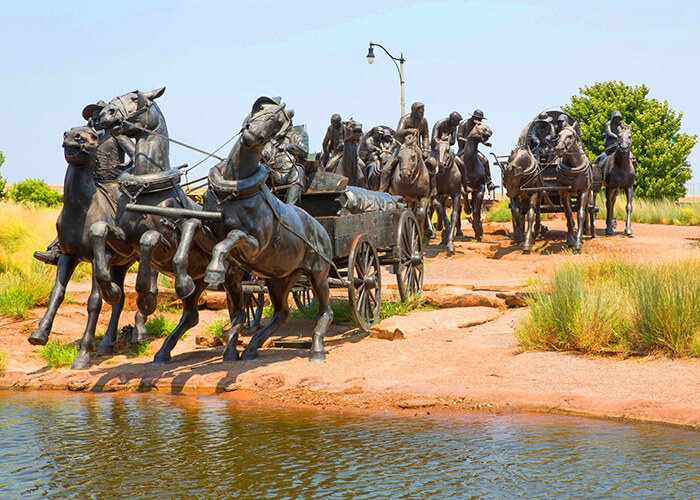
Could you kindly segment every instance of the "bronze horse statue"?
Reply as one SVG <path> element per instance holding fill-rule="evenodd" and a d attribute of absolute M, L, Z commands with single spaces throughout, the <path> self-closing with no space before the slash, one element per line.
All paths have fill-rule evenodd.
<path fill-rule="evenodd" d="M 417 129 L 406 129 L 397 133 L 398 139 L 404 141 L 390 162 L 383 168 L 389 168 L 393 170 L 389 190 L 390 194 L 404 197 L 407 205 L 415 214 L 422 237 L 426 222 L 427 211 L 430 200 L 430 183 L 429 172 L 424 162 L 422 152 L 417 145 Z"/>
<path fill-rule="evenodd" d="M 530 149 L 520 146 L 512 151 L 503 170 L 503 184 L 510 199 L 510 205 L 514 231 L 513 239 L 515 243 L 522 243 L 522 250 L 527 253 L 531 251 L 535 237 L 540 227 L 540 206 L 542 194 L 539 190 L 525 191 L 523 189 L 536 188 L 541 188 L 543 184 L 541 174 L 538 163 Z M 525 213 L 527 218 L 525 223 Z"/>
<path fill-rule="evenodd" d="M 605 235 L 614 234 L 614 209 L 617 196 L 622 189 L 626 196 L 626 226 L 624 232 L 624 236 L 632 236 L 631 221 L 633 193 L 633 187 L 637 176 L 635 172 L 634 162 L 631 151 L 632 142 L 631 135 L 631 126 L 621 130 L 614 152 L 609 156 L 600 155 L 593 166 L 594 172 L 599 169 L 603 183 L 606 188 L 606 205 L 607 213 Z"/>
<path fill-rule="evenodd" d="M 116 184 L 108 183 L 97 185 L 95 181 L 96 155 L 99 140 L 96 132 L 89 127 L 83 126 L 73 128 L 64 134 L 63 146 L 65 158 L 69 165 L 64 182 L 64 202 L 56 223 L 58 238 L 62 252 L 57 266 L 56 281 L 50 295 L 48 307 L 37 328 L 28 339 L 32 345 L 46 345 L 57 310 L 64 298 L 66 286 L 79 262 L 92 262 L 93 252 L 88 235 L 89 228 L 97 221 L 113 222 L 116 214 L 116 201 L 119 194 Z M 88 367 L 98 318 L 102 305 L 101 295 L 93 272 L 91 291 L 87 302 L 88 318 L 86 327 L 80 342 L 80 350 L 72 365 L 72 369 L 84 369 Z M 118 320 L 124 304 L 123 293 L 120 299 L 114 304 L 105 336 L 98 349 L 98 354 L 112 354 L 118 329 Z M 109 273 L 116 286 L 121 292 L 127 270 L 136 260 L 135 256 L 114 256 L 110 261 Z M 134 332 L 137 341 L 146 335 L 145 316 L 137 311 Z"/>
<path fill-rule="evenodd" d="M 591 164 L 582 148 L 580 136 L 572 126 L 566 124 L 559 133 L 554 151 L 557 164 L 556 170 L 557 174 L 557 183 L 561 188 L 559 192 L 561 202 L 564 208 L 567 221 L 567 245 L 575 251 L 580 251 L 583 245 L 582 238 L 588 207 L 588 201 L 592 186 L 592 173 Z M 572 195 L 578 199 L 578 210 L 577 214 L 578 228 L 574 235 L 574 224 L 571 200 Z"/>
<path fill-rule="evenodd" d="M 330 159 L 326 166 L 326 171 L 336 173 L 344 176 L 348 178 L 348 185 L 366 188 L 367 182 L 364 163 L 359 159 L 359 142 L 363 136 L 362 129 L 362 124 L 352 119 L 343 122 L 343 144 L 342 151 Z"/>
<path fill-rule="evenodd" d="M 191 238 L 195 231 L 187 228 L 203 225 L 198 218 L 189 219 L 183 223 L 182 237 L 177 253 L 183 257 L 183 265 L 193 246 L 212 256 L 204 279 L 213 285 L 225 280 L 225 259 L 230 256 L 237 265 L 265 280 L 274 312 L 270 322 L 254 334 L 240 359 L 255 359 L 264 341 L 287 321 L 289 316 L 288 297 L 293 287 L 302 274 L 308 278 L 319 306 L 316 326 L 313 332 L 310 361 L 325 361 L 323 342 L 326 329 L 333 319 L 328 281 L 328 277 L 332 263 L 332 247 L 330 238 L 321 224 L 303 210 L 295 206 L 285 204 L 273 195 L 265 184 L 267 172 L 260 162 L 262 150 L 266 142 L 289 123 L 284 104 L 275 99 L 261 97 L 253 105 L 251 112 L 244 122 L 241 134 L 225 161 L 212 169 L 209 175 L 209 188 L 205 195 L 205 210 L 220 212 L 223 217 L 222 222 L 208 223 L 215 239 Z M 244 315 L 233 318 L 230 336 L 224 355 L 224 361 L 234 361 L 240 357 L 235 344 Z"/>
<path fill-rule="evenodd" d="M 454 237 L 460 228 L 462 176 L 455 160 L 455 155 L 448 141 L 442 141 L 436 140 L 438 167 L 436 178 L 436 184 L 438 205 L 437 206 L 439 220 L 441 219 L 443 228 L 441 244 L 445 244 L 448 254 L 453 254 L 455 250 L 454 245 Z M 452 207 L 451 220 L 447 216 L 446 203 L 450 198 Z"/>
<path fill-rule="evenodd" d="M 472 216 L 472 225 L 477 241 L 481 241 L 483 234 L 483 225 L 481 221 L 481 213 L 486 185 L 486 170 L 488 166 L 488 160 L 478 150 L 479 143 L 486 143 L 492 134 L 490 127 L 482 122 L 476 122 L 467 137 L 461 157 L 457 157 L 457 162 L 461 170 L 463 186 L 467 195 L 465 202 L 470 205 Z"/>
<path fill-rule="evenodd" d="M 164 117 L 154 100 L 162 95 L 165 89 L 161 88 L 152 92 L 131 92 L 113 99 L 100 113 L 101 126 L 115 135 L 125 135 L 136 139 L 132 170 L 126 172 L 118 178 L 123 194 L 119 197 L 115 222 L 101 221 L 91 225 L 89 232 L 94 254 L 93 267 L 96 280 L 106 301 L 112 304 L 122 299 L 122 294 L 106 271 L 110 261 L 110 254 L 122 258 L 139 258 L 139 268 L 136 281 L 137 305 L 141 314 L 150 315 L 157 307 L 157 272 L 178 278 L 173 269 L 177 263 L 175 254 L 179 238 L 174 224 L 158 215 L 133 212 L 128 208 L 135 203 L 161 209 L 178 209 L 201 210 L 199 206 L 186 197 L 179 184 L 179 172 L 170 169 L 168 132 Z M 207 260 L 205 255 L 195 250 L 189 271 L 196 279 L 188 290 L 189 296 L 183 302 L 183 313 L 177 326 L 170 334 L 154 360 L 157 365 L 171 359 L 166 346 L 198 323 L 197 299 L 206 286 L 203 278 Z M 229 271 L 232 281 L 242 271 L 232 268 Z M 188 286 L 176 279 L 176 287 L 182 289 Z M 229 313 L 233 307 L 229 302 Z"/>

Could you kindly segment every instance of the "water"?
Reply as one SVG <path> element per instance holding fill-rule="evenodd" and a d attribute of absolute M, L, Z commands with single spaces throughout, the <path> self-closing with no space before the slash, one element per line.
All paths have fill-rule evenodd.
<path fill-rule="evenodd" d="M 262 409 L 221 396 L 200 397 L 153 395 L 89 395 L 0 392 L 0 498 L 322 498 L 337 499 L 360 498 L 700 498 L 700 433 L 652 425 L 635 425 L 548 415 L 482 415 L 447 418 L 354 415 L 293 410 Z"/>

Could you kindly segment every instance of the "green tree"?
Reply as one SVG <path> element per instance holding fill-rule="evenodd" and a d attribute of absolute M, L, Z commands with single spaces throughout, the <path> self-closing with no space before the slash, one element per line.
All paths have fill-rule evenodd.
<path fill-rule="evenodd" d="M 6 190 L 6 186 L 7 182 L 6 181 L 3 177 L 1 173 L 0 174 L 0 200 L 1 200 L 7 197 Z M 0 151 L 0 168 L 4 164 L 5 160 L 4 152 Z"/>
<path fill-rule="evenodd" d="M 666 100 L 662 103 L 655 99 L 646 98 L 649 90 L 645 85 L 637 86 L 628 86 L 621 82 L 608 81 L 579 89 L 579 95 L 572 96 L 570 104 L 561 108 L 580 123 L 585 149 L 592 162 L 604 150 L 603 146 L 605 137 L 604 125 L 610 118 L 612 111 L 619 110 L 623 117 L 623 122 L 632 125 L 632 151 L 638 162 L 638 167 L 636 171 L 639 176 L 635 184 L 635 194 L 642 197 L 678 199 L 686 194 L 685 184 L 691 177 L 688 157 L 697 140 L 697 136 L 680 133 L 682 113 L 670 109 Z"/>
<path fill-rule="evenodd" d="M 51 189 L 49 185 L 44 180 L 36 179 L 29 179 L 15 184 L 10 188 L 9 195 L 15 202 L 30 201 L 40 205 L 51 206 L 59 205 L 62 201 L 61 194 Z"/>

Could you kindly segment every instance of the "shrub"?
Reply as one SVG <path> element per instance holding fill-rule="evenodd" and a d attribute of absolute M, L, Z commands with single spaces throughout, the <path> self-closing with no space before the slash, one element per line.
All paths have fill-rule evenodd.
<path fill-rule="evenodd" d="M 53 270 L 47 269 L 37 262 L 32 265 L 30 272 L 24 273 L 13 270 L 0 274 L 0 315 L 19 319 L 25 318 L 29 309 L 35 307 L 47 305 L 53 283 Z"/>
<path fill-rule="evenodd" d="M 52 368 L 60 368 L 62 367 L 71 366 L 78 353 L 78 348 L 74 343 L 62 344 L 57 341 L 49 341 L 46 345 L 39 350 L 39 356 L 48 362 Z"/>
<path fill-rule="evenodd" d="M 13 185 L 10 189 L 9 194 L 10 198 L 17 202 L 30 201 L 41 206 L 55 206 L 61 204 L 62 200 L 62 196 L 57 192 L 51 189 L 45 181 L 38 179 L 29 179 Z"/>
<path fill-rule="evenodd" d="M 0 173 L 0 200 L 4 199 L 7 195 L 6 192 L 6 188 L 7 182 Z M 0 166 L 1 168 L 5 160 L 5 157 L 2 151 L 0 151 Z"/>

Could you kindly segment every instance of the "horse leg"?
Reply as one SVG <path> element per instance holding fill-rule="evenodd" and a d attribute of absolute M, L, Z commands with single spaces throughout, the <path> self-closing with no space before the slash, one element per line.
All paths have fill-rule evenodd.
<path fill-rule="evenodd" d="M 239 359 L 239 354 L 237 348 L 237 344 L 241 328 L 246 318 L 246 313 L 244 305 L 244 296 L 241 283 L 242 277 L 242 271 L 238 270 L 233 271 L 229 270 L 224 285 L 227 297 L 227 305 L 231 323 L 231 327 L 226 331 L 226 348 L 223 355 L 223 361 L 227 362 Z"/>
<path fill-rule="evenodd" d="M 443 212 L 446 211 L 446 207 L 444 205 L 444 197 L 433 197 L 432 200 L 430 210 L 430 219 L 432 222 L 432 213 L 436 211 L 438 215 L 434 229 L 436 231 L 444 231 L 445 227 L 444 219 L 442 217 Z"/>
<path fill-rule="evenodd" d="M 630 237 L 632 236 L 631 219 L 633 204 L 632 202 L 633 198 L 633 187 L 631 186 L 626 188 L 625 187 L 626 201 L 627 201 L 626 206 L 626 227 L 623 235 Z"/>
<path fill-rule="evenodd" d="M 446 244 L 448 239 L 448 231 L 450 227 L 448 217 L 447 219 L 446 201 L 446 197 L 442 196 L 438 201 L 438 203 L 435 208 L 438 214 L 437 221 L 438 219 L 438 224 L 436 225 L 436 229 L 441 230 L 441 244 Z"/>
<path fill-rule="evenodd" d="M 428 237 L 430 239 L 436 238 L 436 233 L 432 223 L 432 213 L 435 208 L 435 199 L 432 197 L 428 197 L 428 202 L 426 205 L 426 215 L 424 221 L 425 233 Z"/>
<path fill-rule="evenodd" d="M 596 200 L 597 196 L 595 192 L 591 190 L 588 194 L 589 200 L 587 206 L 588 210 L 587 217 L 587 226 L 586 228 L 592 240 L 595 238 L 595 225 L 596 211 Z"/>
<path fill-rule="evenodd" d="M 449 232 L 448 239 L 446 247 L 449 254 L 454 254 L 455 250 L 454 243 L 454 238 L 456 227 L 458 227 L 459 221 L 459 215 L 461 211 L 461 193 L 458 191 L 452 198 L 452 207 L 451 220 L 449 226 Z"/>
<path fill-rule="evenodd" d="M 258 350 L 269 337 L 271 335 L 287 322 L 289 315 L 288 296 L 293 286 L 297 281 L 302 271 L 298 270 L 284 278 L 278 278 L 266 280 L 267 285 L 271 302 L 274 308 L 274 313 L 270 322 L 263 328 L 254 333 L 248 345 L 241 355 L 241 359 L 246 360 L 256 359 L 258 356 Z"/>
<path fill-rule="evenodd" d="M 154 249 L 160 244 L 169 249 L 170 245 L 158 231 L 154 230 L 148 230 L 140 237 L 140 255 L 138 271 L 135 285 L 135 289 L 137 293 L 137 306 L 139 311 L 146 316 L 153 314 L 156 308 L 157 304 L 156 294 L 152 291 L 152 278 L 151 257 Z"/>
<path fill-rule="evenodd" d="M 112 306 L 112 310 L 109 323 L 104 338 L 98 346 L 97 355 L 109 355 L 113 353 L 115 342 L 118 330 L 118 323 L 120 315 L 123 309 L 125 298 L 124 293 L 116 305 Z M 114 266 L 110 269 L 113 281 L 123 290 L 124 281 L 129 265 Z"/>
<path fill-rule="evenodd" d="M 481 212 L 484 194 L 484 187 L 485 187 L 482 183 L 473 194 L 474 198 L 473 216 L 472 225 L 475 235 L 476 241 L 481 241 L 483 236 L 483 225 L 481 219 Z"/>
<path fill-rule="evenodd" d="M 580 192 L 578 198 L 579 204 L 577 216 L 577 229 L 576 238 L 574 250 L 579 253 L 582 249 L 583 241 L 582 241 L 585 222 L 587 219 L 588 201 L 589 189 L 585 189 L 584 191 Z"/>
<path fill-rule="evenodd" d="M 523 246 L 522 248 L 524 253 L 530 253 L 532 249 L 533 237 L 533 229 L 535 220 L 536 202 L 538 197 L 537 193 L 533 193 L 528 197 L 529 201 L 528 211 L 527 216 L 527 224 Z"/>
<path fill-rule="evenodd" d="M 88 318 L 86 327 L 80 342 L 80 349 L 70 368 L 75 370 L 88 368 L 90 363 L 90 352 L 93 346 L 95 331 L 97 322 L 102 305 L 100 290 L 93 272 L 91 291 L 87 302 Z"/>
<path fill-rule="evenodd" d="M 333 311 L 330 305 L 330 293 L 328 281 L 328 268 L 318 271 L 312 271 L 308 276 L 316 298 L 318 303 L 319 311 L 317 317 L 317 323 L 312 334 L 312 343 L 309 360 L 313 362 L 323 362 L 326 358 L 326 353 L 323 346 L 323 342 L 327 328 L 332 323 L 333 317 Z"/>
<path fill-rule="evenodd" d="M 27 340 L 33 345 L 44 345 L 47 343 L 55 316 L 59 307 L 64 300 L 66 287 L 79 261 L 75 257 L 62 253 L 58 262 L 55 283 L 51 291 L 48 306 L 36 330 L 33 331 Z"/>
<path fill-rule="evenodd" d="M 417 202 L 416 216 L 418 224 L 421 229 L 425 227 L 426 216 L 427 212 L 427 208 L 430 201 L 430 197 L 423 197 Z M 424 234 L 421 234 L 421 238 L 423 238 Z"/>
<path fill-rule="evenodd" d="M 513 228 L 513 243 L 518 244 L 524 241 L 523 232 L 523 222 L 521 216 L 520 209 L 519 198 L 512 198 L 509 203 L 511 211 L 512 224 Z"/>
<path fill-rule="evenodd" d="M 563 204 L 567 223 L 567 238 L 566 242 L 567 246 L 572 247 L 575 245 L 574 230 L 573 212 L 572 211 L 570 195 L 568 192 L 562 192 L 560 195 L 562 206 Z"/>
<path fill-rule="evenodd" d="M 202 230 L 202 224 L 200 219 L 186 219 L 181 226 L 180 237 L 180 241 L 174 257 L 172 261 L 173 270 L 175 275 L 175 281 L 174 286 L 177 294 L 180 299 L 184 299 L 194 292 L 194 282 L 187 272 L 190 251 L 195 233 Z"/>
<path fill-rule="evenodd" d="M 614 210 L 616 199 L 617 193 L 617 189 L 609 187 L 606 188 L 606 226 L 605 235 L 614 235 L 614 227 L 613 223 L 614 217 Z"/>
<path fill-rule="evenodd" d="M 113 239 L 120 243 L 126 244 L 126 235 L 120 228 L 110 225 L 103 221 L 98 221 L 91 226 L 89 230 L 89 237 L 93 250 L 93 273 L 100 288 L 102 298 L 110 305 L 116 305 L 119 301 L 123 292 L 111 279 L 109 268 L 111 257 L 107 252 L 108 239 L 111 245 Z M 127 256 L 128 252 L 123 255 Z M 119 246 L 117 242 L 115 245 Z"/>
<path fill-rule="evenodd" d="M 206 287 L 206 283 L 200 279 L 195 284 L 195 290 L 190 296 L 183 300 L 183 312 L 179 322 L 175 329 L 167 336 L 161 348 L 154 357 L 153 365 L 163 365 L 171 360 L 171 352 L 183 334 L 197 324 L 199 320 L 198 305 L 199 298 L 202 292 Z"/>
<path fill-rule="evenodd" d="M 234 246 L 247 253 L 255 253 L 260 249 L 257 240 L 238 229 L 234 229 L 229 232 L 226 239 L 216 244 L 212 252 L 212 257 L 205 274 L 205 282 L 214 285 L 221 283 L 225 280 L 225 267 L 224 262 L 225 258 L 233 248 Z"/>

